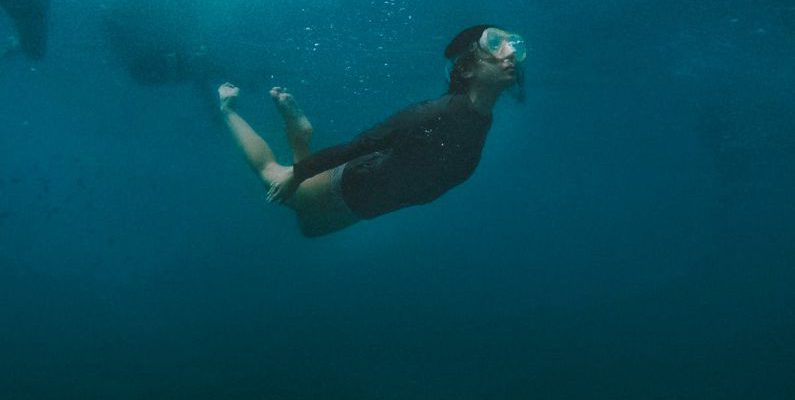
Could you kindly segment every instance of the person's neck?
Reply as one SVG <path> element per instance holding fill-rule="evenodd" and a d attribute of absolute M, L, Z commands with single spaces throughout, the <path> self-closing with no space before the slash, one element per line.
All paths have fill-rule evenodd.
<path fill-rule="evenodd" d="M 478 112 L 484 115 L 490 115 L 501 93 L 501 90 L 490 87 L 474 85 L 468 90 L 468 96 L 473 108 Z"/>

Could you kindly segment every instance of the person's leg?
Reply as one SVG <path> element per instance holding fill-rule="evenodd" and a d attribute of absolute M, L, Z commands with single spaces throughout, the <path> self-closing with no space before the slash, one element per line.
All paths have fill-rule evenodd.
<path fill-rule="evenodd" d="M 334 197 L 333 183 L 330 171 L 325 171 L 301 183 L 295 193 L 285 204 L 296 211 L 301 231 L 304 235 L 313 237 L 331 233 L 353 224 L 356 220 L 345 207 L 341 207 Z M 218 91 L 224 120 L 245 154 L 249 165 L 255 170 L 266 185 L 270 185 L 272 178 L 286 168 L 276 162 L 273 152 L 268 145 L 234 109 L 234 103 L 239 93 L 239 89 L 228 83 L 219 87 Z M 296 157 L 308 155 L 308 140 L 305 141 L 307 154 L 302 154 L 300 149 Z M 306 133 L 294 129 L 296 135 Z"/>
<path fill-rule="evenodd" d="M 339 192 L 339 176 L 330 171 L 326 171 L 302 183 L 297 194 L 297 214 L 299 225 L 303 234 L 307 236 L 319 236 L 335 232 L 353 224 L 359 220 L 344 203 Z M 293 153 L 295 164 L 310 155 L 309 147 L 313 132 L 313 128 L 310 122 L 293 97 L 285 88 L 275 87 L 271 89 L 270 94 L 278 111 L 284 120 L 286 134 Z"/>
<path fill-rule="evenodd" d="M 225 122 L 229 130 L 234 136 L 239 145 L 244 152 L 247 160 L 251 168 L 258 173 L 265 183 L 269 185 L 272 181 L 271 177 L 286 167 L 279 165 L 276 161 L 273 153 L 269 146 L 238 113 L 234 110 L 234 104 L 239 94 L 239 89 L 229 83 L 225 83 L 219 87 L 220 108 Z"/>
<path fill-rule="evenodd" d="M 360 220 L 345 204 L 339 192 L 339 177 L 331 170 L 319 174 L 303 182 L 294 196 L 297 208 L 295 208 L 299 226 L 303 235 L 310 237 L 317 237 L 335 232 L 354 224 Z"/>
<path fill-rule="evenodd" d="M 275 87 L 271 89 L 270 94 L 277 108 L 285 123 L 285 128 L 288 141 L 293 152 L 294 163 L 298 163 L 310 154 L 309 146 L 312 137 L 313 129 L 311 123 L 297 104 L 292 95 L 283 88 Z"/>

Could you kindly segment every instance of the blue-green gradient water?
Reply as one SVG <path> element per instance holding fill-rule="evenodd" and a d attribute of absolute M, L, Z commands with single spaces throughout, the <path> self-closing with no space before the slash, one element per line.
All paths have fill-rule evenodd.
<path fill-rule="evenodd" d="M 795 137 L 795 4 L 792 0 L 556 1 L 218 1 L 52 0 L 47 55 L 39 62 L 11 56 L 0 61 L 0 399 L 795 399 Z M 303 239 L 289 210 L 265 203 L 265 193 L 215 112 L 213 87 L 228 79 L 241 86 L 240 112 L 270 141 L 281 161 L 290 162 L 281 122 L 266 93 L 271 86 L 284 86 L 293 92 L 315 126 L 314 149 L 340 143 L 409 104 L 443 94 L 446 87 L 443 48 L 457 31 L 485 21 L 523 34 L 532 48 L 525 67 L 527 99 L 521 104 L 505 96 L 498 105 L 481 164 L 472 178 L 430 205 L 402 210 L 321 239 Z M 129 57 L 150 49 L 198 51 L 215 66 L 207 74 L 189 70 L 163 84 L 140 85 L 130 76 Z M 10 19 L 0 12 L 0 40 L 15 34 Z"/>

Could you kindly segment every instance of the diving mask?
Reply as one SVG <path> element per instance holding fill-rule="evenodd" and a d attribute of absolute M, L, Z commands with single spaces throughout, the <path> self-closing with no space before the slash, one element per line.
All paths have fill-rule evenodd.
<path fill-rule="evenodd" d="M 514 57 L 517 63 L 524 61 L 527 56 L 527 47 L 525 41 L 520 35 L 511 33 L 495 28 L 489 28 L 484 30 L 478 42 L 481 49 L 487 52 L 497 59 L 503 59 L 511 55 L 510 50 L 513 50 Z"/>

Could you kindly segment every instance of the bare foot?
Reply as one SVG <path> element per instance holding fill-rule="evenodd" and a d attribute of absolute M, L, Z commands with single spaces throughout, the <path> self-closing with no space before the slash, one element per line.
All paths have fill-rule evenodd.
<path fill-rule="evenodd" d="M 232 111 L 234 108 L 234 104 L 239 94 L 239 89 L 230 83 L 228 82 L 221 85 L 218 89 L 219 96 L 220 102 L 220 107 L 221 111 Z"/>
<path fill-rule="evenodd" d="M 286 125 L 286 134 L 294 155 L 294 162 L 298 162 L 309 155 L 309 145 L 313 131 L 313 127 L 290 93 L 288 93 L 284 88 L 278 87 L 271 88 L 270 94 L 276 106 Z"/>

